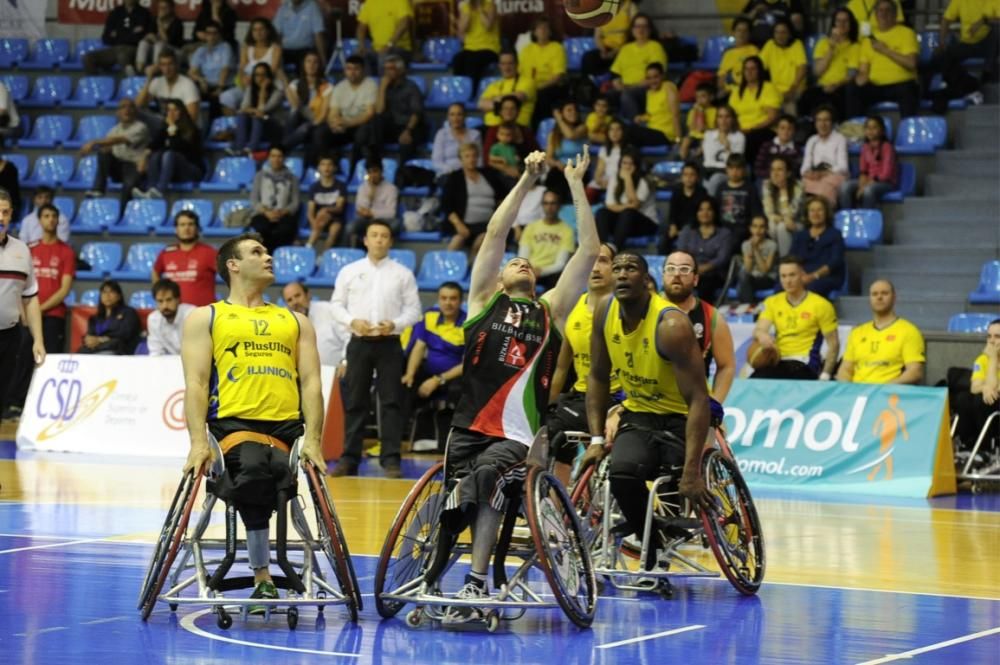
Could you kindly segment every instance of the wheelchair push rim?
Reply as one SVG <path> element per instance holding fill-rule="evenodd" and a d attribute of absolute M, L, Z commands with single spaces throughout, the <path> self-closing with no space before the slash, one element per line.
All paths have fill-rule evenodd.
<path fill-rule="evenodd" d="M 357 622 L 359 611 L 362 605 L 361 596 L 352 562 L 347 547 L 346 541 L 330 496 L 322 476 L 311 462 L 305 465 L 305 470 L 315 508 L 317 512 L 317 520 L 324 551 L 341 587 L 352 622 Z"/>

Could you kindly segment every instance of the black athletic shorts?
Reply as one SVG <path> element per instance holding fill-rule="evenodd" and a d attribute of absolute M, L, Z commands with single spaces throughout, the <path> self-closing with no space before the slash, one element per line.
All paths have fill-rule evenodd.
<path fill-rule="evenodd" d="M 507 499 L 515 495 L 520 491 L 526 472 L 525 462 L 529 447 L 517 441 L 488 436 L 462 428 L 453 427 L 449 435 L 445 455 L 445 479 L 450 490 L 445 511 L 487 503 L 499 512 L 505 509 Z"/>

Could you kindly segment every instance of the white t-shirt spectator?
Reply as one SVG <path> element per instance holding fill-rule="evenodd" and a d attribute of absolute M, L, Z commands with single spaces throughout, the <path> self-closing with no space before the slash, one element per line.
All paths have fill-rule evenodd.
<path fill-rule="evenodd" d="M 200 93 L 196 84 L 186 75 L 179 74 L 173 84 L 169 83 L 164 76 L 157 76 L 150 82 L 148 91 L 150 96 L 156 99 L 162 108 L 167 100 L 173 98 L 180 99 L 185 105 L 196 104 L 200 102 Z M 198 118 L 192 118 L 196 123 Z"/>
<path fill-rule="evenodd" d="M 707 130 L 702 141 L 703 161 L 704 168 L 715 169 L 725 169 L 726 161 L 731 154 L 745 154 L 745 137 L 741 131 L 731 132 L 727 135 L 729 147 L 728 151 L 720 140 L 718 129 Z"/>
<path fill-rule="evenodd" d="M 33 210 L 32 212 L 25 216 L 21 223 L 17 237 L 27 244 L 40 240 L 43 234 L 37 214 L 37 210 Z M 66 215 L 60 212 L 56 233 L 60 241 L 68 242 L 70 237 L 70 222 Z"/>
<path fill-rule="evenodd" d="M 178 306 L 173 322 L 168 322 L 162 314 L 157 310 L 150 313 L 147 320 L 147 344 L 150 356 L 179 355 L 181 350 L 181 337 L 184 322 L 186 318 L 196 307 L 190 304 L 183 303 Z"/>
<path fill-rule="evenodd" d="M 344 79 L 328 90 L 329 104 L 333 107 L 337 108 L 341 116 L 346 120 L 350 120 L 362 115 L 370 106 L 374 106 L 376 102 L 377 88 L 375 82 L 369 77 L 365 77 L 358 86 L 352 86 L 348 80 Z"/>
<path fill-rule="evenodd" d="M 641 178 L 636 185 L 636 195 L 640 202 L 638 212 L 655 222 L 658 220 L 655 198 L 646 178 Z M 609 177 L 605 198 L 605 205 L 618 204 L 623 204 L 625 201 L 625 192 L 624 187 L 619 187 L 618 181 L 618 175 L 610 176 Z"/>

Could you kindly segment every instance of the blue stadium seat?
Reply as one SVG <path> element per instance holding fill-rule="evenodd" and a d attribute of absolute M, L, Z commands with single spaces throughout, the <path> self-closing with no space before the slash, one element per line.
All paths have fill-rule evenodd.
<path fill-rule="evenodd" d="M 111 277 L 117 280 L 130 280 L 147 282 L 151 278 L 152 268 L 157 258 L 164 248 L 164 243 L 154 242 L 141 242 L 132 244 L 129 248 L 124 263 L 119 270 L 112 270 Z"/>
<path fill-rule="evenodd" d="M 30 93 L 20 104 L 27 108 L 51 108 L 57 106 L 70 97 L 72 90 L 72 83 L 70 77 L 65 75 L 45 75 L 36 78 Z"/>
<path fill-rule="evenodd" d="M 100 296 L 99 289 L 88 289 L 83 291 L 79 299 L 79 305 L 86 307 L 94 307 L 98 306 Z M 80 277 L 80 271 L 77 271 L 77 277 Z"/>
<path fill-rule="evenodd" d="M 427 89 L 427 84 L 425 79 L 420 75 L 408 75 L 407 78 L 415 84 L 420 92 L 422 96 L 426 97 Z"/>
<path fill-rule="evenodd" d="M 22 74 L 8 74 L 0 75 L 0 79 L 7 88 L 12 100 L 19 105 L 28 95 L 30 88 L 29 80 L 27 76 Z"/>
<path fill-rule="evenodd" d="M 366 160 L 362 159 L 356 164 L 354 172 L 350 180 L 347 185 L 348 193 L 355 193 L 366 178 Z M 397 168 L 397 163 L 395 159 L 382 157 L 383 179 L 388 182 L 394 182 Z"/>
<path fill-rule="evenodd" d="M 99 233 L 103 230 L 116 224 L 120 216 L 120 201 L 116 198 L 95 198 L 82 200 L 71 228 L 77 232 Z"/>
<path fill-rule="evenodd" d="M 215 140 L 212 138 L 226 132 L 235 132 L 237 124 L 237 120 L 236 116 L 220 116 L 213 120 L 209 129 L 205 143 L 206 149 L 221 150 L 231 147 L 231 140 Z"/>
<path fill-rule="evenodd" d="M 202 229 L 211 225 L 213 221 L 214 212 L 212 202 L 206 199 L 178 199 L 171 205 L 169 213 L 165 218 L 163 222 L 156 230 L 157 235 L 165 235 L 172 236 L 175 234 L 174 225 L 174 220 L 177 214 L 185 210 L 192 211 L 198 216 L 199 222 Z"/>
<path fill-rule="evenodd" d="M 475 102 L 481 97 L 488 86 L 501 79 L 497 76 L 492 76 L 481 79 L 476 94 L 475 99 L 471 101 L 472 108 L 476 108 Z"/>
<path fill-rule="evenodd" d="M 657 291 L 662 291 L 663 287 L 662 278 L 663 269 L 666 261 L 666 255 L 644 255 L 648 266 L 650 276 L 652 276 L 656 284 Z"/>
<path fill-rule="evenodd" d="M 1000 261 L 994 260 L 986 263 L 982 267 L 979 284 L 976 289 L 969 294 L 969 302 L 975 304 L 1000 304 Z M 990 315 L 994 318 L 999 318 L 995 315 Z"/>
<path fill-rule="evenodd" d="M 358 40 L 355 38 L 345 38 L 341 40 L 341 47 L 343 51 L 343 55 L 345 60 L 356 52 L 358 48 Z M 341 70 L 342 68 L 340 62 L 333 59 L 331 59 L 327 70 Z M 371 46 L 369 41 L 369 47 Z"/>
<path fill-rule="evenodd" d="M 441 241 L 442 236 L 439 230 L 425 231 L 408 231 L 404 229 L 399 233 L 398 240 L 401 242 L 430 242 L 437 243 Z"/>
<path fill-rule="evenodd" d="M 64 148 L 78 149 L 84 144 L 90 141 L 100 139 L 105 137 L 113 126 L 117 123 L 116 117 L 112 115 L 89 115 L 80 119 L 75 134 L 69 139 L 62 142 Z"/>
<path fill-rule="evenodd" d="M 554 118 L 546 118 L 541 120 L 536 131 L 536 139 L 541 150 L 546 150 L 549 135 L 550 135 L 555 125 L 555 121 Z"/>
<path fill-rule="evenodd" d="M 72 155 L 56 154 L 42 155 L 36 159 L 30 177 L 22 178 L 21 185 L 28 187 L 36 187 L 43 185 L 55 187 L 68 181 L 72 177 L 74 166 Z"/>
<path fill-rule="evenodd" d="M 88 155 L 77 162 L 75 170 L 69 181 L 62 183 L 64 189 L 79 191 L 92 189 L 93 187 L 97 169 L 97 159 L 96 155 Z M 110 183 L 108 187 L 115 189 L 116 183 Z"/>
<path fill-rule="evenodd" d="M 845 245 L 848 249 L 860 249 L 865 250 L 870 249 L 871 245 L 881 243 L 883 230 L 883 219 L 882 214 L 879 210 L 865 209 L 850 209 L 837 212 L 834 221 L 834 227 L 843 234 Z"/>
<path fill-rule="evenodd" d="M 724 52 L 734 44 L 734 37 L 727 35 L 721 35 L 707 38 L 703 46 L 701 59 L 691 65 L 692 69 L 716 71 L 721 63 Z"/>
<path fill-rule="evenodd" d="M 286 284 L 293 281 L 303 281 L 314 273 L 316 269 L 316 254 L 314 249 L 310 247 L 284 246 L 276 249 L 273 256 L 273 261 L 275 280 L 278 284 Z"/>
<path fill-rule="evenodd" d="M 916 190 L 916 170 L 913 164 L 905 162 L 899 162 L 898 189 L 888 193 L 881 197 L 880 202 L 901 203 L 905 197 L 914 195 Z"/>
<path fill-rule="evenodd" d="M 122 264 L 122 246 L 116 242 L 86 242 L 80 250 L 79 258 L 91 266 L 91 270 L 77 270 L 76 279 L 89 279 L 96 280 L 103 279 L 108 276 Z"/>
<path fill-rule="evenodd" d="M 74 216 L 76 208 L 75 200 L 71 197 L 67 196 L 56 196 L 53 200 L 53 204 L 59 211 L 63 215 L 68 219 L 72 220 Z"/>
<path fill-rule="evenodd" d="M 309 190 L 313 183 L 319 180 L 319 175 L 317 169 L 314 167 L 310 167 L 306 169 L 304 176 L 300 180 L 301 191 L 305 192 Z M 334 177 L 336 178 L 341 175 L 335 172 Z"/>
<path fill-rule="evenodd" d="M 944 147 L 947 141 L 948 132 L 947 121 L 943 116 L 906 117 L 900 122 L 895 141 L 896 153 L 912 155 L 933 155 L 937 149 Z"/>
<path fill-rule="evenodd" d="M 133 199 L 128 202 L 121 220 L 115 225 L 108 229 L 111 234 L 123 234 L 144 235 L 162 224 L 166 216 L 166 201 L 162 199 Z"/>
<path fill-rule="evenodd" d="M 66 296 L 63 301 L 66 306 L 71 307 L 75 306 L 77 303 L 77 297 L 75 292 L 71 290 Z"/>
<path fill-rule="evenodd" d="M 413 71 L 446 71 L 450 66 L 452 59 L 462 48 L 462 42 L 457 37 L 435 37 L 425 39 L 422 46 L 422 52 L 427 62 L 413 62 L 410 67 Z"/>
<path fill-rule="evenodd" d="M 325 251 L 321 257 L 318 269 L 314 275 L 305 279 L 305 283 L 310 286 L 322 286 L 331 287 L 335 284 L 337 276 L 344 266 L 365 257 L 365 253 L 362 249 L 348 248 L 332 248 Z"/>
<path fill-rule="evenodd" d="M 128 300 L 128 305 L 135 309 L 147 309 L 149 310 L 156 309 L 156 301 L 151 291 L 147 289 L 141 289 L 132 293 Z M 138 347 L 133 355 L 148 355 L 148 346 L 146 353 L 139 353 Z"/>
<path fill-rule="evenodd" d="M 115 90 L 115 79 L 110 76 L 85 76 L 78 80 L 76 87 L 71 97 L 64 102 L 63 106 L 69 108 L 96 108 L 104 106 L 111 106 Z"/>
<path fill-rule="evenodd" d="M 408 249 L 390 249 L 389 253 L 389 257 L 396 261 L 407 268 L 412 272 L 416 273 L 417 261 L 415 251 Z"/>
<path fill-rule="evenodd" d="M 401 195 L 412 196 L 429 196 L 434 189 L 433 184 L 429 186 L 407 186 L 400 191 Z M 407 161 L 406 165 L 425 169 L 433 172 L 435 170 L 433 165 L 432 160 L 424 158 L 415 158 Z"/>
<path fill-rule="evenodd" d="M 225 157 L 218 161 L 213 172 L 208 180 L 200 184 L 200 189 L 204 191 L 215 191 L 232 192 L 250 188 L 256 172 L 256 166 L 253 160 L 247 157 Z"/>
<path fill-rule="evenodd" d="M 249 201 L 244 199 L 230 199 L 222 202 L 219 206 L 215 217 L 208 223 L 202 222 L 202 235 L 209 237 L 231 237 L 239 234 L 244 230 L 239 227 L 228 227 L 224 225 L 224 221 L 227 215 L 236 210 L 244 208 L 249 208 L 251 205 Z"/>
<path fill-rule="evenodd" d="M 443 76 L 434 79 L 425 101 L 425 107 L 429 109 L 446 109 L 451 103 L 459 103 L 463 104 L 470 99 L 472 92 L 472 82 L 470 78 L 463 76 Z"/>
<path fill-rule="evenodd" d="M 986 332 L 990 322 L 997 318 L 996 315 L 987 313 L 959 313 L 950 317 L 947 327 L 947 332 L 958 333 L 974 333 L 981 334 Z"/>
<path fill-rule="evenodd" d="M 30 135 L 19 140 L 18 144 L 19 148 L 54 148 L 69 139 L 73 129 L 73 122 L 71 117 L 67 115 L 47 115 L 38 116 L 32 128 Z"/>
<path fill-rule="evenodd" d="M 585 53 L 596 48 L 593 37 L 588 36 L 584 37 L 573 37 L 564 39 L 563 44 L 566 55 L 567 63 L 567 69 L 570 71 L 580 71 L 582 64 L 582 59 Z"/>
<path fill-rule="evenodd" d="M 5 68 L 11 68 L 29 57 L 29 43 L 27 39 L 21 38 L 2 38 L 0 41 L 0 67 Z"/>
<path fill-rule="evenodd" d="M 72 51 L 70 58 L 61 65 L 61 69 L 78 71 L 83 69 L 83 57 L 86 53 L 103 48 L 105 48 L 101 39 L 81 39 L 77 41 Z"/>
<path fill-rule="evenodd" d="M 118 88 L 113 101 L 117 102 L 124 98 L 129 98 L 134 99 L 145 85 L 146 77 L 142 76 L 134 76 L 130 77 L 122 77 L 119 82 Z"/>
<path fill-rule="evenodd" d="M 22 61 L 18 65 L 20 69 L 41 70 L 48 70 L 58 68 L 70 58 L 70 44 L 68 39 L 62 38 L 36 39 L 28 58 Z"/>
<path fill-rule="evenodd" d="M 19 154 L 4 154 L 3 159 L 14 165 L 17 169 L 20 179 L 24 179 L 29 171 L 29 161 L 27 155 Z"/>
<path fill-rule="evenodd" d="M 295 175 L 296 179 L 301 180 L 303 178 L 304 170 L 304 165 L 303 158 L 298 156 L 288 156 L 285 160 L 286 167 Z"/>
<path fill-rule="evenodd" d="M 929 63 L 933 57 L 935 51 L 940 45 L 940 36 L 938 30 L 927 30 L 917 34 L 919 46 L 919 52 L 918 61 L 920 65 L 925 65 Z"/>
<path fill-rule="evenodd" d="M 436 291 L 442 282 L 449 281 L 460 281 L 465 277 L 468 270 L 467 254 L 461 251 L 435 250 L 426 253 L 422 259 L 417 279 L 419 289 L 425 291 Z"/>
<path fill-rule="evenodd" d="M 670 179 L 678 179 L 684 166 L 684 162 L 678 161 L 663 161 L 655 164 L 651 171 L 652 175 Z M 657 189 L 655 196 L 658 201 L 669 201 L 672 194 L 672 189 Z"/>

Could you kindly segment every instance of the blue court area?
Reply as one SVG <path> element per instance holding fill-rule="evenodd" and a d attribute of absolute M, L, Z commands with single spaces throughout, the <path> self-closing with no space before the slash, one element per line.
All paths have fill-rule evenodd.
<path fill-rule="evenodd" d="M 150 496 L 134 496 L 128 501 L 61 499 L 57 489 L 42 500 L 17 501 L 5 485 L 0 494 L 0 662 L 11 665 L 125 663 L 408 663 L 479 665 L 498 663 L 877 663 L 901 660 L 919 663 L 1000 663 L 1000 599 L 848 587 L 816 573 L 805 555 L 818 545 L 810 540 L 830 538 L 826 547 L 841 549 L 846 582 L 858 560 L 870 560 L 875 543 L 852 542 L 857 554 L 835 538 L 851 539 L 851 523 L 821 533 L 814 528 L 787 529 L 776 521 L 798 519 L 774 514 L 782 502 L 761 492 L 772 574 L 755 597 L 742 597 L 724 580 L 679 580 L 672 599 L 604 589 L 592 630 L 579 630 L 558 610 L 533 610 L 489 635 L 482 626 L 407 628 L 402 616 L 383 621 L 375 611 L 372 590 L 377 552 L 358 551 L 352 556 L 366 604 L 358 624 L 351 624 L 343 607 L 329 607 L 321 618 L 313 608 L 303 608 L 297 629 L 290 632 L 282 617 L 237 619 L 230 630 L 220 630 L 208 609 L 182 607 L 176 614 L 159 604 L 147 624 L 140 621 L 136 608 L 137 595 L 152 548 L 152 535 L 163 521 L 162 498 L 153 487 Z M 995 559 L 999 548 L 995 496 L 941 501 L 950 521 L 968 511 L 990 518 L 981 525 L 982 553 Z M 102 462 L 81 463 L 85 472 L 113 484 Z M 461 563 L 449 575 L 444 588 L 458 588 Z M 425 462 L 407 462 L 408 476 L 415 477 Z M 796 496 L 793 507 L 827 501 Z M 939 568 L 910 573 L 910 577 L 943 574 Z M 392 482 L 373 478 L 368 485 L 376 491 Z M 347 501 L 337 507 L 343 515 L 359 509 Z M 352 519 L 347 519 L 347 538 L 352 540 Z M 857 502 L 858 513 L 872 509 Z"/>

